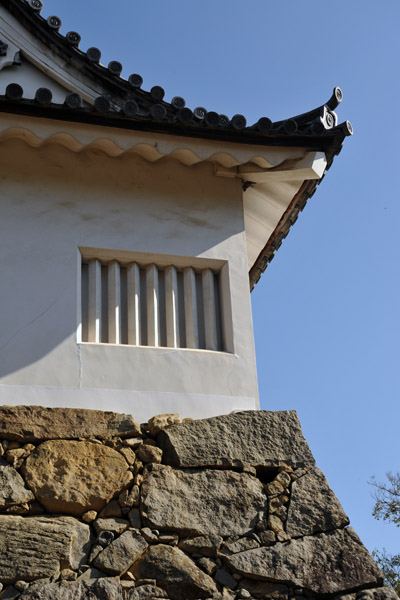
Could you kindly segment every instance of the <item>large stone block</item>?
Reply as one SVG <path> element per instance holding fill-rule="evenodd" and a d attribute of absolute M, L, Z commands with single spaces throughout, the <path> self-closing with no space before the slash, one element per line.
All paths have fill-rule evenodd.
<path fill-rule="evenodd" d="M 264 581 L 259 581 L 247 579 L 242 579 L 239 584 L 239 588 L 248 592 L 253 597 L 260 600 L 264 600 L 268 597 L 268 600 L 289 600 L 290 595 L 290 590 L 287 586 L 280 584 L 272 583 Z"/>
<path fill-rule="evenodd" d="M 115 437 L 135 437 L 140 435 L 140 426 L 131 416 L 112 412 L 106 412 L 94 410 L 69 408 L 47 408 L 39 406 L 0 406 L 0 438 L 18 441 L 23 443 L 53 439 L 76 439 L 82 437 L 104 439 Z"/>
<path fill-rule="evenodd" d="M 32 585 L 29 589 L 20 596 L 18 600 L 115 600 L 124 600 L 123 590 L 119 581 L 113 578 L 103 578 L 96 581 L 92 581 L 88 582 L 84 581 L 67 582 L 59 583 L 41 582 Z"/>
<path fill-rule="evenodd" d="M 265 509 L 266 499 L 261 482 L 248 474 L 222 470 L 210 470 L 183 472 L 168 466 L 158 465 L 145 475 L 142 486 L 141 515 L 146 525 L 162 531 L 174 531 L 182 535 L 205 535 L 211 533 L 222 536 L 231 536 L 242 535 L 250 531 L 256 525 L 259 513 Z"/>
<path fill-rule="evenodd" d="M 189 558 L 179 549 L 164 545 L 150 546 L 145 554 L 134 564 L 134 571 L 136 575 L 143 579 L 152 579 L 157 581 L 157 585 L 166 590 L 169 596 L 175 600 L 191 600 L 209 598 L 218 592 L 216 586 L 212 579 L 195 565 L 193 561 Z"/>
<path fill-rule="evenodd" d="M 9 506 L 26 503 L 35 499 L 32 493 L 26 486 L 20 474 L 4 460 L 0 458 L 0 508 L 5 508 Z"/>
<path fill-rule="evenodd" d="M 127 600 L 156 600 L 160 598 L 168 598 L 166 592 L 157 586 L 153 584 L 146 584 L 135 588 L 129 592 L 127 596 Z"/>
<path fill-rule="evenodd" d="M 224 467 L 237 466 L 244 463 L 254 466 L 278 466 L 284 464 L 294 467 L 314 466 L 315 462 L 307 443 L 302 433 L 296 411 L 245 411 L 226 415 L 173 425 L 159 433 L 158 440 L 164 451 L 164 461 L 172 466 L 187 467 Z"/>
<path fill-rule="evenodd" d="M 73 514 L 79 516 L 90 510 L 100 511 L 108 501 L 127 486 L 132 478 L 132 474 L 128 469 L 128 464 L 121 454 L 108 446 L 84 441 L 55 440 L 42 443 L 27 459 L 24 469 L 24 474 L 26 482 L 37 498 L 49 512 Z"/>
<path fill-rule="evenodd" d="M 349 524 L 349 520 L 335 495 L 331 489 L 325 477 L 319 468 L 314 468 L 297 480 L 292 483 L 292 491 L 287 520 L 286 531 L 293 537 L 298 537 L 331 530 L 344 527 Z"/>
<path fill-rule="evenodd" d="M 395 591 L 392 587 L 385 586 L 385 587 L 376 588 L 372 589 L 365 589 L 358 592 L 355 596 L 355 600 L 399 600 L 397 595 Z M 354 600 L 354 598 L 341 596 L 340 600 L 348 599 L 346 600 Z"/>
<path fill-rule="evenodd" d="M 233 569 L 242 575 L 257 579 L 286 584 L 292 586 L 304 588 L 312 593 L 325 595 L 342 593 L 362 587 L 369 587 L 382 584 L 382 574 L 352 528 L 338 530 L 328 533 L 293 540 L 288 544 L 278 543 L 270 548 L 263 547 L 224 557 L 224 561 Z"/>
<path fill-rule="evenodd" d="M 0 520 L 0 581 L 4 583 L 12 583 L 18 580 L 30 581 L 40 578 L 51 577 L 59 571 L 61 560 L 64 568 L 78 569 L 80 565 L 85 563 L 89 551 L 90 541 L 90 527 L 71 517 L 33 517 L 7 516 L 1 515 Z"/>

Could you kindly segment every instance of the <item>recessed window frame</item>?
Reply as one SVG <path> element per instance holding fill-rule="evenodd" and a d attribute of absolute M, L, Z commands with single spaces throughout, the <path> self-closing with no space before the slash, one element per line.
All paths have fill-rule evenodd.
<path fill-rule="evenodd" d="M 159 254 L 81 246 L 78 249 L 78 313 L 77 342 L 84 344 L 115 344 L 126 347 L 166 348 L 234 353 L 233 333 L 228 261 L 219 259 Z M 136 309 L 132 311 L 132 303 L 136 303 Z M 92 311 L 97 311 L 95 320 Z"/>

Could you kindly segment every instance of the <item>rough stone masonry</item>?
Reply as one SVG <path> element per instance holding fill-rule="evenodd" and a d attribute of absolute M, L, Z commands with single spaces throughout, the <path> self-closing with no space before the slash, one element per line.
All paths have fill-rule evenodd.
<path fill-rule="evenodd" d="M 180 422 L 178 415 L 157 415 L 141 426 L 129 415 L 97 411 L 27 406 L 11 407 L 0 407 L 0 596 L 2 600 L 149 600 L 162 597 L 171 600 L 244 599 L 299 600 L 306 598 L 345 600 L 388 600 L 398 598 L 391 588 L 383 587 L 382 574 L 358 537 L 320 469 L 316 467 L 295 412 L 248 411 L 201 420 Z"/>

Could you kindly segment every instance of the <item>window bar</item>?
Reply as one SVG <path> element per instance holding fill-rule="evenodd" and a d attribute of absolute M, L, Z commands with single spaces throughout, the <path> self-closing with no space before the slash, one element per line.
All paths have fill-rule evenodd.
<path fill-rule="evenodd" d="M 158 275 L 158 268 L 153 264 L 146 267 L 146 281 L 147 303 L 147 342 L 149 346 L 160 346 L 160 333 L 159 310 L 159 298 Z"/>
<path fill-rule="evenodd" d="M 108 343 L 121 344 L 121 296 L 120 273 L 120 264 L 116 261 L 112 261 L 108 267 Z"/>
<path fill-rule="evenodd" d="M 167 346 L 175 348 L 180 347 L 179 315 L 178 310 L 179 310 L 178 303 L 178 282 L 177 271 L 174 266 L 170 266 L 165 269 L 165 288 L 166 310 L 166 324 Z"/>
<path fill-rule="evenodd" d="M 196 281 L 195 271 L 192 267 L 188 267 L 183 270 L 184 284 L 185 310 L 186 345 L 187 348 L 199 348 L 199 337 L 197 315 Z"/>
<path fill-rule="evenodd" d="M 217 350 L 218 348 L 217 328 L 216 315 L 216 298 L 214 280 L 214 275 L 211 269 L 206 269 L 202 271 L 202 281 L 203 297 L 204 315 L 205 337 L 205 345 L 207 350 Z"/>
<path fill-rule="evenodd" d="M 98 343 L 101 341 L 101 262 L 95 259 L 88 262 L 88 341 Z"/>
<path fill-rule="evenodd" d="M 140 269 L 138 263 L 130 263 L 127 268 L 127 285 L 128 307 L 127 313 L 128 325 L 128 344 L 135 345 L 141 345 L 140 312 Z"/>

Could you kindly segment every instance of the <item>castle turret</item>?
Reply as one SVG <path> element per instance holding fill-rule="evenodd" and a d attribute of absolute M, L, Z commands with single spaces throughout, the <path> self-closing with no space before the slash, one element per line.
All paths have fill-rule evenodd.
<path fill-rule="evenodd" d="M 178 412 L 183 416 L 202 417 L 259 407 L 250 299 L 250 291 L 271 259 L 352 129 L 348 121 L 339 125 L 335 111 L 343 95 L 337 87 L 328 102 L 310 112 L 275 123 L 265 116 L 250 125 L 241 114 L 230 118 L 199 107 L 190 110 L 181 96 L 166 101 L 161 86 L 144 91 L 140 75 L 121 78 L 121 64 L 115 61 L 104 67 L 99 49 L 80 50 L 78 33 L 59 34 L 60 19 L 40 16 L 41 1 L 5 0 L 0 8 L 0 146 L 2 173 L 0 241 L 2 261 L 0 372 L 0 403 L 112 409 L 132 413 L 143 419 L 160 412 Z"/>

